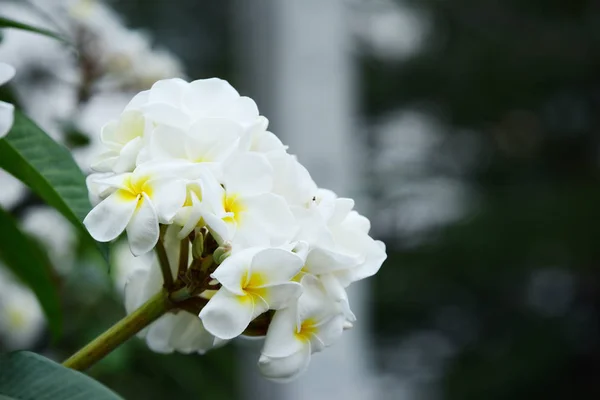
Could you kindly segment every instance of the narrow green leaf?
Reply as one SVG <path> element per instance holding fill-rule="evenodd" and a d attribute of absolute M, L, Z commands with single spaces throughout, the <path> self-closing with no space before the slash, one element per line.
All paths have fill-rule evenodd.
<path fill-rule="evenodd" d="M 61 313 L 58 295 L 53 281 L 51 269 L 48 259 L 39 246 L 20 230 L 16 222 L 7 212 L 0 208 L 0 258 L 9 269 L 27 285 L 31 288 L 36 295 L 46 315 L 53 336 L 58 338 L 61 328 Z"/>
<path fill-rule="evenodd" d="M 64 367 L 35 353 L 27 352 L 16 352 L 0 356 L 0 399 L 37 400 L 120 400 L 121 398 L 98 382 L 79 372 Z"/>
<path fill-rule="evenodd" d="M 0 28 L 10 28 L 23 30 L 43 35 L 49 37 L 53 38 L 65 43 L 70 43 L 67 39 L 63 37 L 58 34 L 46 29 L 37 27 L 10 19 L 0 16 Z"/>
<path fill-rule="evenodd" d="M 0 140 L 0 167 L 7 171 L 28 186 L 47 203 L 59 211 L 79 229 L 87 240 L 95 243 L 106 261 L 108 259 L 108 246 L 94 241 L 89 235 L 82 222 L 91 208 L 84 176 L 67 149 L 63 146 L 57 143 L 19 111 L 15 111 L 14 125 L 6 137 Z"/>

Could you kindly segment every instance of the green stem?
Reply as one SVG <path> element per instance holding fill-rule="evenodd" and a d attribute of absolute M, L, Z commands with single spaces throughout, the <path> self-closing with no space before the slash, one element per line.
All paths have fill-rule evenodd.
<path fill-rule="evenodd" d="M 180 252 L 179 259 L 178 274 L 178 278 L 182 278 L 187 270 L 189 262 L 189 240 L 186 236 L 180 243 Z"/>
<path fill-rule="evenodd" d="M 161 225 L 159 239 L 155 247 L 156 252 L 158 257 L 164 282 L 164 287 L 168 289 L 172 288 L 174 283 L 169 261 L 164 244 L 164 237 L 166 226 Z"/>
<path fill-rule="evenodd" d="M 172 302 L 177 303 L 179 303 L 191 298 L 193 295 L 188 287 L 182 287 L 182 288 L 173 292 L 169 294 L 169 298 Z"/>
<path fill-rule="evenodd" d="M 152 297 L 138 309 L 118 322 L 109 329 L 62 363 L 66 367 L 80 371 L 84 371 L 102 359 L 112 351 L 163 315 L 176 306 L 170 299 L 167 291 L 162 290 Z"/>

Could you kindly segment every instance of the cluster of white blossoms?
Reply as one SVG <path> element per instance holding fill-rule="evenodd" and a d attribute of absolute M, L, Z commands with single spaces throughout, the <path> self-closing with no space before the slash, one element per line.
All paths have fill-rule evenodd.
<path fill-rule="evenodd" d="M 241 95 L 225 81 L 218 79 L 197 80 L 189 83 L 178 78 L 159 81 L 133 98 L 118 119 L 105 125 L 100 135 L 106 150 L 92 167 L 97 172 L 87 177 L 90 195 L 96 205 L 83 222 L 97 241 L 110 242 L 125 232 L 132 254 L 149 258 L 148 267 L 134 269 L 125 286 L 126 311 L 132 312 L 165 286 L 173 293 L 186 291 L 190 297 L 178 304 L 178 312 L 170 312 L 141 332 L 151 349 L 160 352 L 202 353 L 239 336 L 267 336 L 258 364 L 261 372 L 270 379 L 285 380 L 295 377 L 307 367 L 312 353 L 320 351 L 334 342 L 355 322 L 346 291 L 349 284 L 376 274 L 386 257 L 385 245 L 369 237 L 370 221 L 354 210 L 354 201 L 317 187 L 308 172 L 267 127 L 268 120 L 260 115 L 254 101 Z M 166 276 L 160 264 L 169 266 L 171 276 Z M 154 248 L 158 257 L 149 254 Z"/>

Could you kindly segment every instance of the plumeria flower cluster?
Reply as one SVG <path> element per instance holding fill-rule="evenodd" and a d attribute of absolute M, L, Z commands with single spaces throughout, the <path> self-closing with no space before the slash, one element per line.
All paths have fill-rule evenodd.
<path fill-rule="evenodd" d="M 331 191 L 318 188 L 308 172 L 268 128 L 267 118 L 260 116 L 254 100 L 241 95 L 225 81 L 218 79 L 195 80 L 168 79 L 159 81 L 133 98 L 117 120 L 106 123 L 100 136 L 106 148 L 93 166 L 95 172 L 87 180 L 91 198 L 97 204 L 83 221 L 93 237 L 102 242 L 112 241 L 125 232 L 132 254 L 148 261 L 129 275 L 125 289 L 126 309 L 131 313 L 164 287 L 170 291 L 178 306 L 141 332 L 151 349 L 158 352 L 202 353 L 239 336 L 266 336 L 264 347 L 258 362 L 259 370 L 272 380 L 290 380 L 306 369 L 312 354 L 334 343 L 355 320 L 346 291 L 348 285 L 377 273 L 386 257 L 385 245 L 369 237 L 370 221 L 354 210 L 354 200 L 339 197 Z"/>

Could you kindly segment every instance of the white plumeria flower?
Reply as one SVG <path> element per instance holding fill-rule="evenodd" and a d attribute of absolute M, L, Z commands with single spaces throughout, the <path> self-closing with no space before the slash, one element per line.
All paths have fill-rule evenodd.
<path fill-rule="evenodd" d="M 199 315 L 208 331 L 217 337 L 227 340 L 237 337 L 245 330 L 253 319 L 270 309 L 277 310 L 286 307 L 300 296 L 302 289 L 300 284 L 290 281 L 302 267 L 302 259 L 294 253 L 279 248 L 250 248 L 232 255 L 223 262 L 211 276 L 219 282 L 222 286 L 202 310 Z"/>
<path fill-rule="evenodd" d="M 184 202 L 186 193 L 185 182 L 174 177 L 171 173 L 177 170 L 177 164 L 162 163 L 156 164 L 151 164 L 140 165 L 133 173 L 126 173 L 104 178 L 100 178 L 94 183 L 100 187 L 109 187 L 114 191 L 91 210 L 84 220 L 84 224 L 94 239 L 101 242 L 113 241 L 126 229 L 131 250 L 134 255 L 140 255 L 152 250 L 159 238 L 159 223 L 169 224 Z"/>
<path fill-rule="evenodd" d="M 340 280 L 341 284 L 345 287 L 352 283 L 372 276 L 378 272 L 381 266 L 387 257 L 385 244 L 381 241 L 375 240 L 368 235 L 370 228 L 370 220 L 353 210 L 348 212 L 344 218 L 336 224 L 331 224 L 330 228 L 339 253 L 347 255 L 358 259 L 358 264 L 350 268 L 340 269 L 335 272 L 336 277 Z"/>
<path fill-rule="evenodd" d="M 259 116 L 254 123 L 244 134 L 241 139 L 240 148 L 244 150 L 264 154 L 268 156 L 279 156 L 285 154 L 287 149 L 276 135 L 267 130 L 269 120 L 263 116 Z"/>
<path fill-rule="evenodd" d="M 386 258 L 385 246 L 383 242 L 375 240 L 368 235 L 370 228 L 370 220 L 353 210 L 354 200 L 346 198 L 334 198 L 332 212 L 328 213 L 329 217 L 324 233 L 320 233 L 313 241 L 309 241 L 310 249 L 307 254 L 304 270 L 314 275 L 334 274 L 339 280 L 343 287 L 347 287 L 352 283 L 369 277 L 377 273 Z"/>
<path fill-rule="evenodd" d="M 298 279 L 305 274 L 310 274 L 319 278 L 332 299 L 339 302 L 348 320 L 354 321 L 355 317 L 351 310 L 345 288 L 352 283 L 374 275 L 379 269 L 386 258 L 385 246 L 382 242 L 372 239 L 368 234 L 370 223 L 368 219 L 353 211 L 354 200 L 346 198 L 337 198 L 333 192 L 319 189 L 314 205 L 306 210 L 303 219 L 300 224 L 303 227 L 298 235 L 303 245 L 298 254 L 304 258 L 304 265 Z"/>
<path fill-rule="evenodd" d="M 8 133 L 12 126 L 14 121 L 14 106 L 11 104 L 6 102 L 0 101 L 0 138 L 4 137 Z M 0 86 L 12 79 L 15 74 L 15 69 L 11 66 L 5 63 L 0 62 Z"/>
<path fill-rule="evenodd" d="M 31 290 L 18 283 L 9 273 L 5 272 L 0 264 L 0 340 L 8 351 L 31 348 L 39 338 L 43 332 L 46 325 L 46 321 L 41 307 L 36 297 Z"/>
<path fill-rule="evenodd" d="M 215 78 L 196 80 L 189 83 L 178 78 L 157 81 L 148 92 L 139 98 L 145 100 L 139 102 L 139 107 L 145 115 L 158 125 L 164 125 L 179 128 L 186 130 L 200 119 L 211 118 L 226 119 L 237 123 L 246 128 L 254 125 L 259 115 L 257 107 L 252 99 L 242 96 L 226 81 Z"/>
<path fill-rule="evenodd" d="M 284 197 L 292 209 L 300 207 L 307 209 L 311 207 L 315 200 L 318 191 L 318 187 L 304 166 L 300 164 L 295 156 L 285 153 L 280 153 L 270 159 L 273 166 L 274 173 L 273 180 L 273 192 L 278 194 Z"/>
<path fill-rule="evenodd" d="M 154 261 L 155 254 L 151 252 L 137 257 L 132 254 L 127 241 L 123 240 L 119 240 L 110 247 L 110 255 L 111 265 L 110 274 L 116 292 L 124 297 L 127 283 L 136 270 L 147 270 Z"/>
<path fill-rule="evenodd" d="M 159 353 L 171 353 L 175 351 L 182 353 L 196 353 L 203 354 L 207 351 L 226 343 L 207 332 L 202 322 L 197 316 L 185 311 L 180 311 L 176 313 L 167 313 L 138 334 L 138 337 L 145 338 L 147 344 L 150 349 Z M 163 285 L 163 278 L 156 258 L 152 255 L 150 263 L 145 264 L 145 268 L 138 268 L 132 271 L 125 286 L 125 306 L 128 313 L 133 312 L 151 297 L 160 291 Z M 165 246 L 171 267 L 171 272 L 175 280 L 179 256 L 179 241 L 176 237 L 176 230 L 172 226 L 167 229 L 165 236 Z"/>
<path fill-rule="evenodd" d="M 119 120 L 110 122 L 102 128 L 101 139 L 102 143 L 108 147 L 108 151 L 100 155 L 99 159 L 92 167 L 93 170 L 101 172 L 113 171 L 119 173 L 130 172 L 134 170 L 137 163 L 138 156 L 144 144 L 144 132 L 150 129 L 149 124 L 140 111 L 132 110 L 127 110 L 122 113 Z"/>
<path fill-rule="evenodd" d="M 202 207 L 203 193 L 219 193 L 223 190 L 213 173 L 208 168 L 198 168 L 196 174 L 198 178 L 186 180 L 186 198 L 182 207 L 177 213 L 174 219 L 175 224 L 181 227 L 178 236 L 180 240 L 184 238 L 197 227 L 204 226 L 204 221 L 202 217 Z"/>
<path fill-rule="evenodd" d="M 208 227 L 219 242 L 228 241 L 243 247 L 260 246 L 280 246 L 292 239 L 297 230 L 295 220 L 284 198 L 271 192 L 272 184 L 272 168 L 264 156 L 252 153 L 238 154 L 227 161 L 223 167 L 222 187 L 218 187 L 211 191 L 204 194 L 202 204 L 202 216 Z"/>
<path fill-rule="evenodd" d="M 242 126 L 231 120 L 220 118 L 204 118 L 197 121 L 186 130 L 162 125 L 156 127 L 150 140 L 148 154 L 152 160 L 184 160 L 194 163 L 201 163 L 214 164 L 221 163 L 236 150 L 239 139 L 243 132 Z"/>
<path fill-rule="evenodd" d="M 261 373 L 267 378 L 278 381 L 287 381 L 296 377 L 306 369 L 311 359 L 311 354 L 322 350 L 333 343 L 341 336 L 345 323 L 345 319 L 336 304 L 329 299 L 319 281 L 308 274 L 302 280 L 303 293 L 299 299 L 296 307 L 289 307 L 276 312 L 270 324 L 261 356 L 258 363 Z"/>

